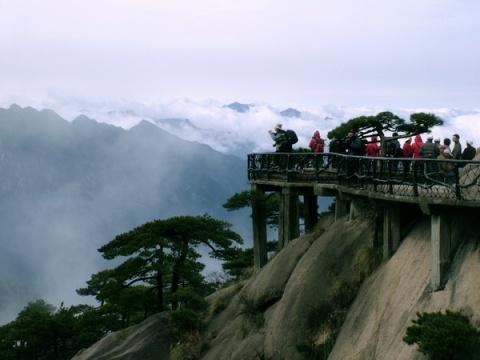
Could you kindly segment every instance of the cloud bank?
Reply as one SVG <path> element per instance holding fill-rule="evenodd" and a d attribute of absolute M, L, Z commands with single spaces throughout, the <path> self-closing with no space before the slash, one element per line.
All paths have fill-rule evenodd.
<path fill-rule="evenodd" d="M 313 132 L 318 129 L 324 138 L 328 132 L 342 122 L 356 116 L 376 114 L 381 111 L 391 111 L 407 119 L 411 113 L 420 112 L 434 113 L 445 120 L 445 125 L 432 130 L 433 137 L 447 138 L 456 133 L 460 134 L 463 145 L 466 140 L 473 140 L 475 146 L 480 146 L 480 109 L 424 108 L 358 107 L 338 106 L 330 104 L 316 107 L 295 107 L 300 113 L 299 117 L 282 116 L 281 112 L 290 106 L 275 106 L 264 103 L 249 103 L 249 111 L 240 112 L 228 107 L 226 103 L 212 99 L 204 100 L 176 99 L 160 102 L 140 102 L 106 99 L 97 100 L 52 97 L 39 101 L 32 99 L 26 100 L 7 98 L 0 100 L 0 105 L 6 106 L 15 101 L 24 106 L 32 105 L 38 108 L 51 108 L 67 119 L 72 120 L 79 115 L 83 114 L 98 121 L 122 127 L 128 129 L 145 119 L 163 129 L 184 139 L 206 144 L 218 151 L 243 157 L 250 152 L 263 152 L 273 151 L 272 143 L 267 131 L 278 123 L 282 123 L 285 128 L 296 130 L 299 140 L 297 146 L 306 147 Z"/>

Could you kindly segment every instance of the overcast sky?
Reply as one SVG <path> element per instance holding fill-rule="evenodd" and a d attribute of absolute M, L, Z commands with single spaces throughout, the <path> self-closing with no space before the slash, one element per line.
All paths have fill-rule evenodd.
<path fill-rule="evenodd" d="M 148 101 L 169 98 L 217 99 L 222 101 L 267 102 L 277 105 L 307 106 L 321 104 L 331 104 L 351 106 L 409 106 L 477 108 L 480 95 L 480 43 L 477 38 L 480 31 L 480 2 L 476 0 L 246 0 L 239 1 L 208 0 L 0 0 L 0 92 L 4 97 L 37 98 L 49 95 L 92 97 L 107 97 Z"/>

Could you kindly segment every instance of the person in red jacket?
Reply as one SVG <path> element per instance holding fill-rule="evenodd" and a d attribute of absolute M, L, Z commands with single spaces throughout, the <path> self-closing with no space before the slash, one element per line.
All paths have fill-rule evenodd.
<path fill-rule="evenodd" d="M 313 135 L 311 140 L 309 144 L 310 149 L 314 152 L 319 153 L 323 153 L 324 151 L 324 139 L 321 138 L 318 130 L 316 130 Z"/>
<path fill-rule="evenodd" d="M 366 145 L 366 149 L 365 149 L 367 158 L 368 157 L 378 157 L 381 148 L 380 147 L 377 143 L 377 136 L 373 136 L 371 137 L 371 141 L 370 143 Z"/>
<path fill-rule="evenodd" d="M 419 158 L 421 157 L 420 150 L 421 149 L 423 145 L 423 141 L 420 135 L 416 135 L 415 138 L 414 144 L 412 146 L 413 154 L 413 158 Z"/>
<path fill-rule="evenodd" d="M 410 138 L 406 140 L 403 146 L 403 157 L 408 158 L 412 158 L 413 156 L 413 148 L 411 144 L 411 138 Z"/>

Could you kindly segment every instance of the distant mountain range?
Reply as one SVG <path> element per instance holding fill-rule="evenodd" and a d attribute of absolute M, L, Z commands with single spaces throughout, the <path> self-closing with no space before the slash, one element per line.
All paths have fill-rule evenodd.
<path fill-rule="evenodd" d="M 255 105 L 253 104 L 245 104 L 237 102 L 234 102 L 227 105 L 224 105 L 224 107 L 229 108 L 237 112 L 242 113 L 246 113 L 250 111 L 251 109 L 255 107 Z M 302 116 L 302 113 L 298 110 L 294 108 L 288 108 L 284 110 L 279 112 L 280 115 L 284 117 L 294 118 L 298 118 Z"/>
<path fill-rule="evenodd" d="M 0 284 L 0 322 L 9 319 L 28 301 L 41 296 L 56 304 L 63 300 L 78 302 L 73 289 L 83 286 L 90 274 L 105 266 L 96 249 L 120 233 L 149 220 L 183 214 L 209 214 L 235 223 L 237 229 L 245 235 L 248 231 L 248 215 L 225 212 L 221 205 L 234 193 L 247 188 L 246 160 L 220 153 L 205 145 L 181 139 L 144 120 L 129 130 L 97 122 L 85 116 L 80 116 L 69 123 L 51 110 L 39 111 L 14 105 L 7 109 L 0 109 L 0 204 L 0 270 L 2 274 Z"/>
<path fill-rule="evenodd" d="M 235 102 L 224 106 L 240 113 L 244 113 L 248 112 L 253 105 L 249 104 L 244 104 L 237 102 Z"/>
<path fill-rule="evenodd" d="M 288 109 L 281 111 L 280 114 L 285 117 L 296 118 L 300 118 L 302 114 L 301 112 L 296 109 L 292 108 L 288 108 Z"/>

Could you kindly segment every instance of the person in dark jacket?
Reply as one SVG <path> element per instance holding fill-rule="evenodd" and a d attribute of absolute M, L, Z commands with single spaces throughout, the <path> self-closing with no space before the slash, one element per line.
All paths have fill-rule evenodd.
<path fill-rule="evenodd" d="M 476 150 L 473 146 L 473 141 L 467 141 L 466 143 L 466 147 L 463 152 L 462 155 L 462 160 L 471 160 L 475 157 L 476 151 Z"/>
<path fill-rule="evenodd" d="M 363 142 L 354 131 L 350 131 L 347 136 L 347 147 L 348 153 L 349 155 L 364 156 L 365 154 L 365 146 Z"/>
<path fill-rule="evenodd" d="M 458 134 L 454 134 L 452 137 L 452 138 L 454 145 L 452 151 L 452 155 L 455 160 L 460 160 L 462 157 L 462 148 L 460 142 L 460 138 Z"/>
<path fill-rule="evenodd" d="M 437 150 L 434 150 L 439 153 L 440 153 L 441 142 L 440 138 L 435 138 L 434 143 L 435 146 Z"/>
<path fill-rule="evenodd" d="M 286 131 L 282 129 L 282 124 L 277 124 L 274 128 L 273 130 L 269 130 L 269 133 L 271 137 L 274 142 L 273 146 L 276 148 L 276 152 L 287 153 L 292 152 L 292 144 L 289 142 Z"/>
<path fill-rule="evenodd" d="M 435 159 L 440 155 L 440 154 L 433 142 L 433 136 L 429 136 L 427 139 L 427 142 L 423 144 L 420 150 L 420 154 L 422 158 Z"/>

